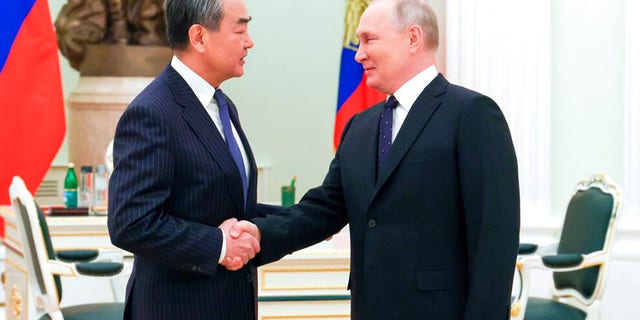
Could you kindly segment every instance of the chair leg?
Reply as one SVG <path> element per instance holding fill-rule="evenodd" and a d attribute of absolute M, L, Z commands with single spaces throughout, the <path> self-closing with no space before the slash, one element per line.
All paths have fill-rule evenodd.
<path fill-rule="evenodd" d="M 601 318 L 601 301 L 596 300 L 593 303 L 589 308 L 586 319 L 584 320 L 600 320 Z"/>
<path fill-rule="evenodd" d="M 124 302 L 126 293 L 126 285 L 129 277 L 132 271 L 132 262 L 124 260 L 124 267 L 122 271 L 119 275 L 111 277 L 109 281 L 113 297 L 115 302 Z"/>
<path fill-rule="evenodd" d="M 124 291 L 125 291 L 122 285 L 121 284 L 122 280 L 120 276 L 116 276 L 109 279 L 112 295 L 114 299 L 114 302 L 123 302 L 124 300 Z"/>
<path fill-rule="evenodd" d="M 49 314 L 51 320 L 64 320 L 62 313 L 60 310 L 54 312 Z"/>

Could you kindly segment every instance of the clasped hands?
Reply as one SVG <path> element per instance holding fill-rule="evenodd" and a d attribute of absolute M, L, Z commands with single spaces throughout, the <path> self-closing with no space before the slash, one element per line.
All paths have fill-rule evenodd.
<path fill-rule="evenodd" d="M 223 221 L 219 227 L 224 231 L 226 244 L 226 253 L 224 259 L 220 264 L 224 266 L 229 270 L 234 271 L 240 269 L 260 251 L 260 232 L 256 225 L 246 220 L 240 221 L 234 218 Z"/>

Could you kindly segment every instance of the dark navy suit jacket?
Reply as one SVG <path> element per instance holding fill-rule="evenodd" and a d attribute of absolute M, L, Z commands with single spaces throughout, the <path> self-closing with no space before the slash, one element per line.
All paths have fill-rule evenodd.
<path fill-rule="evenodd" d="M 322 185 L 309 191 L 297 205 L 280 214 L 254 220 L 262 232 L 262 259 L 267 262 L 319 241 L 349 224 L 351 244 L 351 269 L 349 286 L 351 290 L 352 319 L 370 320 L 411 319 L 456 320 L 501 320 L 509 318 L 510 293 L 519 239 L 519 195 L 516 157 L 507 124 L 498 106 L 486 96 L 448 83 L 442 75 L 438 75 L 418 97 L 396 137 L 383 167 L 377 171 L 377 147 L 379 120 L 383 105 L 379 104 L 353 117 L 346 127 L 338 150 Z"/>
<path fill-rule="evenodd" d="M 128 284 L 125 319 L 256 319 L 256 268 L 253 262 L 238 271 L 230 272 L 218 264 L 222 242 L 222 232 L 217 228 L 224 220 L 234 217 L 241 219 L 253 217 L 256 213 L 256 184 L 257 172 L 254 157 L 239 122 L 236 108 L 229 99 L 231 119 L 240 136 L 249 160 L 250 174 L 246 211 L 244 205 L 241 177 L 227 146 L 213 122 L 186 82 L 172 67 L 168 67 L 131 102 L 119 121 L 114 140 L 114 160 L 115 168 L 110 180 L 109 216 L 108 223 L 111 239 L 115 245 L 134 254 L 134 268 Z"/>

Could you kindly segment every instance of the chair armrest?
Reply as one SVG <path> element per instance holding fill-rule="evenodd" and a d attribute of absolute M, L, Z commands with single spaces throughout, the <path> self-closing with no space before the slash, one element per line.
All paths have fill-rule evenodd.
<path fill-rule="evenodd" d="M 522 255 L 531 254 L 535 253 L 538 248 L 538 246 L 537 244 L 529 243 L 520 243 L 519 246 L 518 251 L 518 255 Z"/>
<path fill-rule="evenodd" d="M 123 262 L 123 254 L 122 250 L 118 249 L 100 249 L 93 249 L 71 250 L 64 250 L 56 251 L 56 257 L 61 261 L 78 263 L 79 262 Z"/>
<path fill-rule="evenodd" d="M 98 249 L 98 256 L 93 260 L 90 262 L 115 262 L 122 263 L 124 254 L 123 250 L 116 248 L 110 248 L 106 249 L 104 248 L 100 248 L 102 249 Z"/>
<path fill-rule="evenodd" d="M 61 250 L 56 252 L 56 258 L 62 261 L 69 262 L 87 262 L 95 259 L 99 254 L 98 250 Z"/>
<path fill-rule="evenodd" d="M 56 260 L 49 260 L 48 262 L 48 266 L 52 274 L 58 275 L 71 276 L 77 276 L 78 274 L 73 264 Z"/>
<path fill-rule="evenodd" d="M 608 259 L 608 253 L 603 251 L 596 251 L 588 254 L 563 254 L 546 256 L 532 255 L 527 255 L 519 257 L 517 263 L 519 268 L 526 273 L 526 269 L 538 269 L 556 272 L 567 272 L 579 270 L 602 264 Z"/>
<path fill-rule="evenodd" d="M 518 250 L 518 255 L 529 255 L 533 254 L 540 255 L 549 255 L 557 253 L 558 243 L 553 243 L 544 245 L 540 245 L 533 243 L 520 243 Z"/>
<path fill-rule="evenodd" d="M 120 262 L 94 262 L 73 264 L 56 260 L 48 260 L 48 266 L 52 274 L 64 276 L 98 276 L 105 277 L 118 275 L 124 268 L 124 264 Z"/>
<path fill-rule="evenodd" d="M 580 265 L 583 261 L 585 257 L 581 254 L 560 254 L 556 255 L 542 256 L 542 263 L 547 267 L 552 268 L 559 268 L 574 267 Z"/>
<path fill-rule="evenodd" d="M 113 276 L 118 274 L 122 271 L 124 267 L 124 263 L 112 262 L 94 262 L 90 263 L 79 263 L 75 265 L 77 271 L 80 275 L 91 276 L 100 276 L 104 277 Z"/>

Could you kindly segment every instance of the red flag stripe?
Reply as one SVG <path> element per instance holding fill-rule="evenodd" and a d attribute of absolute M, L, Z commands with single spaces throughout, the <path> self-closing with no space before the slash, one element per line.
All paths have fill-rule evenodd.
<path fill-rule="evenodd" d="M 334 145 L 337 150 L 343 130 L 348 121 L 356 114 L 363 111 L 369 107 L 387 98 L 386 96 L 378 91 L 370 88 L 366 84 L 366 77 L 364 74 L 361 81 L 350 97 L 345 102 L 338 111 L 336 116 L 334 132 Z"/>
<path fill-rule="evenodd" d="M 22 176 L 30 192 L 35 193 L 57 152 L 65 135 L 65 123 L 64 106 L 55 32 L 46 0 L 37 0 L 22 24 L 14 41 L 0 76 L 0 118 L 2 122 L 0 126 L 0 149 L 3 153 L 0 168 L 0 205 L 9 204 L 8 188 L 14 175 Z"/>

